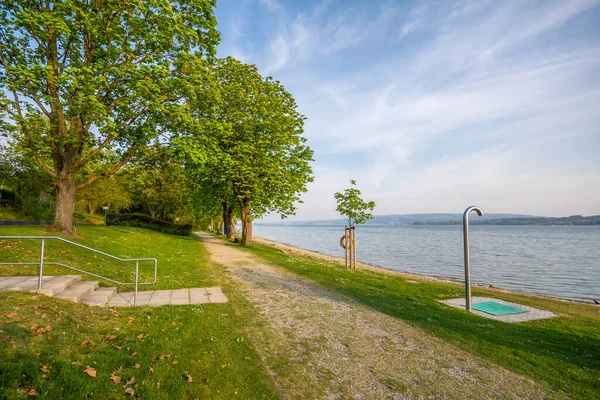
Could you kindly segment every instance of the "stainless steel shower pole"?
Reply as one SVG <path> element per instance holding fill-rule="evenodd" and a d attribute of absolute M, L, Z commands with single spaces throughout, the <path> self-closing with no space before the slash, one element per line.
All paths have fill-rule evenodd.
<path fill-rule="evenodd" d="M 483 216 L 484 214 L 482 210 L 475 206 L 471 206 L 466 209 L 463 215 L 463 224 L 464 246 L 464 256 L 465 278 L 466 311 L 472 311 L 471 306 L 471 285 L 470 262 L 469 232 L 469 214 L 474 210 L 479 216 Z"/>

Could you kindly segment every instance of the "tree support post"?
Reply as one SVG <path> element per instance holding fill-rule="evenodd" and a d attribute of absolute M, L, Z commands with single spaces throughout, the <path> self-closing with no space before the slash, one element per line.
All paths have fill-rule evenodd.
<path fill-rule="evenodd" d="M 340 246 L 344 248 L 345 252 L 345 265 L 347 269 L 356 269 L 356 240 L 355 227 L 350 228 L 346 226 L 344 235 L 340 239 Z"/>
<path fill-rule="evenodd" d="M 351 242 L 352 260 L 352 264 L 351 268 L 356 270 L 356 232 L 355 227 L 351 227 Z"/>
<path fill-rule="evenodd" d="M 344 240 L 344 246 L 343 246 L 345 250 L 345 267 L 348 268 L 348 263 L 349 259 L 348 255 L 349 251 L 348 246 L 348 227 L 345 227 Z"/>

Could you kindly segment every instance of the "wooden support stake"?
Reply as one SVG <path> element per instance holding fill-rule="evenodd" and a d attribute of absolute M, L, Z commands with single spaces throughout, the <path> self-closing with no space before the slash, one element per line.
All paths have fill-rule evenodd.
<path fill-rule="evenodd" d="M 353 242 L 352 246 L 353 250 L 353 269 L 356 269 L 356 231 L 354 228 L 353 231 L 352 238 Z"/>
<path fill-rule="evenodd" d="M 349 228 L 345 227 L 344 238 L 345 257 L 345 267 L 348 268 L 348 244 L 347 233 L 348 229 Z"/>

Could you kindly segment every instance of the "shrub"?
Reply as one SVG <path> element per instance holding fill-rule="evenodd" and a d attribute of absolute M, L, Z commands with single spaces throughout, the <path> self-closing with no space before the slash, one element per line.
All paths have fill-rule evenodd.
<path fill-rule="evenodd" d="M 106 221 L 107 225 L 123 226 L 138 227 L 145 228 L 161 232 L 178 235 L 186 236 L 190 236 L 192 232 L 192 224 L 176 224 L 153 218 L 149 216 L 137 214 L 108 214 Z"/>

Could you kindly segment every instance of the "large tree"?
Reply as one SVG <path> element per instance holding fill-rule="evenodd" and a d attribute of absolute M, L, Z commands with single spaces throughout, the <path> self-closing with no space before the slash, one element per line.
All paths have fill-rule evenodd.
<path fill-rule="evenodd" d="M 196 161 L 203 172 L 208 165 L 214 166 L 209 170 L 218 171 L 211 177 L 217 184 L 225 177 L 232 192 L 239 204 L 242 226 L 242 245 L 252 245 L 252 220 L 271 212 L 280 214 L 283 218 L 295 212 L 296 203 L 300 201 L 300 194 L 306 191 L 306 185 L 313 180 L 310 164 L 313 152 L 306 144 L 306 139 L 302 136 L 304 116 L 298 112 L 294 98 L 281 84 L 270 77 L 263 78 L 254 65 L 248 65 L 231 58 L 217 61 L 206 84 L 197 90 L 192 109 L 199 126 L 182 146 L 191 158 Z"/>
<path fill-rule="evenodd" d="M 53 228 L 67 234 L 74 234 L 72 219 L 75 191 L 118 171 L 141 148 L 157 135 L 186 125 L 185 98 L 186 89 L 194 85 L 193 76 L 200 76 L 204 57 L 213 55 L 219 39 L 214 14 L 215 0 L 66 0 L 60 1 L 13 0 L 0 2 L 0 128 L 27 147 L 38 164 L 51 178 L 56 189 L 56 210 Z M 119 159 L 104 171 L 76 184 L 76 177 L 88 163 L 108 148 L 118 152 Z"/>

